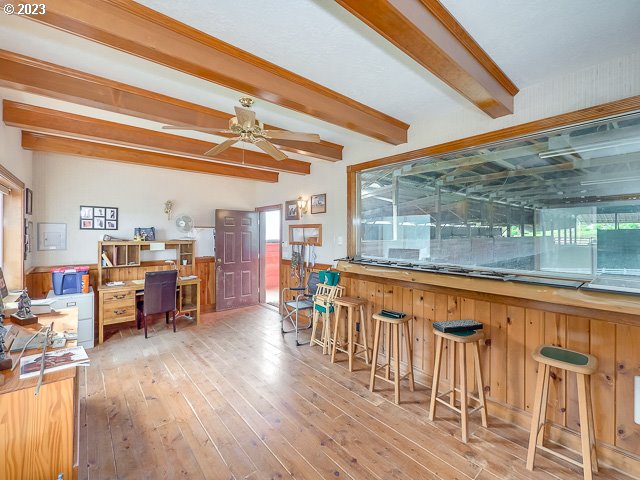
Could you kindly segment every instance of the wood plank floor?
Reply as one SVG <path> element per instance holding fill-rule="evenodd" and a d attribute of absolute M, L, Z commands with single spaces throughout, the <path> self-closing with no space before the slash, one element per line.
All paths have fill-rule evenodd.
<path fill-rule="evenodd" d="M 478 419 L 473 416 L 470 441 L 466 445 L 457 440 L 460 429 L 453 415 L 439 409 L 440 418 L 433 423 L 427 421 L 428 388 L 417 384 L 414 394 L 403 388 L 401 406 L 394 405 L 392 385 L 381 385 L 375 394 L 368 391 L 368 370 L 362 360 L 356 363 L 357 372 L 349 373 L 344 362 L 332 365 L 319 347 L 295 346 L 292 333 L 282 338 L 278 312 L 259 306 L 223 313 L 209 313 L 199 327 L 182 320 L 175 334 L 159 320 L 147 341 L 136 329 L 124 329 L 107 339 L 106 343 L 89 351 L 92 365 L 81 374 L 80 479 L 241 479 L 327 478 L 360 479 L 580 479 L 583 474 L 574 467 L 540 456 L 535 472 L 524 469 L 528 432 L 490 417 L 490 429 L 480 428 Z M 603 467 L 597 479 L 625 479 L 629 477 Z"/>

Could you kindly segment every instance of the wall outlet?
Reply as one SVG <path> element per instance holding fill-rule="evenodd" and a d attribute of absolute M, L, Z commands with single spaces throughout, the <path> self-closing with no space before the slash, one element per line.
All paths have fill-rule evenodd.
<path fill-rule="evenodd" d="M 640 424 L 640 376 L 636 376 L 635 379 L 635 416 L 634 414 L 636 424 Z"/>

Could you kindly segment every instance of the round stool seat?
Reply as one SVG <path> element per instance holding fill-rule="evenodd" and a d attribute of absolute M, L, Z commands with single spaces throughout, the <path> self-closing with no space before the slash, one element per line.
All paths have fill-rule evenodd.
<path fill-rule="evenodd" d="M 597 370 L 598 364 L 597 358 L 589 354 L 578 352 L 564 348 L 551 345 L 541 345 L 532 354 L 533 358 L 538 362 L 558 368 L 582 374 L 589 375 L 593 373 Z"/>
<path fill-rule="evenodd" d="M 400 318 L 390 317 L 385 315 L 377 314 L 373 314 L 372 317 L 374 320 L 383 322 L 391 324 L 397 325 L 409 322 L 412 318 L 413 317 L 407 316 Z"/>
<path fill-rule="evenodd" d="M 483 330 L 477 330 L 463 331 L 447 333 L 440 331 L 434 328 L 432 332 L 436 335 L 455 342 L 464 344 L 469 343 L 473 343 L 478 341 L 484 339 L 485 336 Z"/>

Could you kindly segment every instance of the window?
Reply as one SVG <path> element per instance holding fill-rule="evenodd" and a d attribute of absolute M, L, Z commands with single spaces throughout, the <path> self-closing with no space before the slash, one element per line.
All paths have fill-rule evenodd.
<path fill-rule="evenodd" d="M 580 279 L 591 279 L 601 274 L 622 276 L 629 279 L 640 276 L 640 114 L 636 113 L 438 156 L 362 171 L 357 175 L 357 255 L 363 258 L 421 265 L 427 264 L 521 274 L 539 274 Z"/>

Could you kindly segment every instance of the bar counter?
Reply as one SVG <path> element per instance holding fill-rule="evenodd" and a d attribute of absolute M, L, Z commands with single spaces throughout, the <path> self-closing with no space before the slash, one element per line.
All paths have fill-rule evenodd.
<path fill-rule="evenodd" d="M 433 371 L 434 343 L 431 324 L 436 321 L 470 318 L 483 323 L 486 337 L 481 353 L 485 392 L 488 396 L 490 414 L 529 429 L 537 369 L 530 353 L 541 344 L 548 343 L 592 354 L 599 359 L 599 369 L 592 377 L 592 393 L 599 458 L 605 463 L 640 476 L 640 426 L 634 422 L 634 377 L 640 374 L 640 297 L 470 277 L 339 261 L 337 267 L 342 273 L 341 282 L 346 288 L 346 295 L 368 299 L 368 316 L 384 308 L 401 311 L 412 316 L 412 335 L 416 378 L 428 385 Z M 579 436 L 578 402 L 574 376 L 552 368 L 548 412 L 550 437 L 579 452 Z M 473 390 L 474 378 L 469 378 L 469 389 Z"/>

